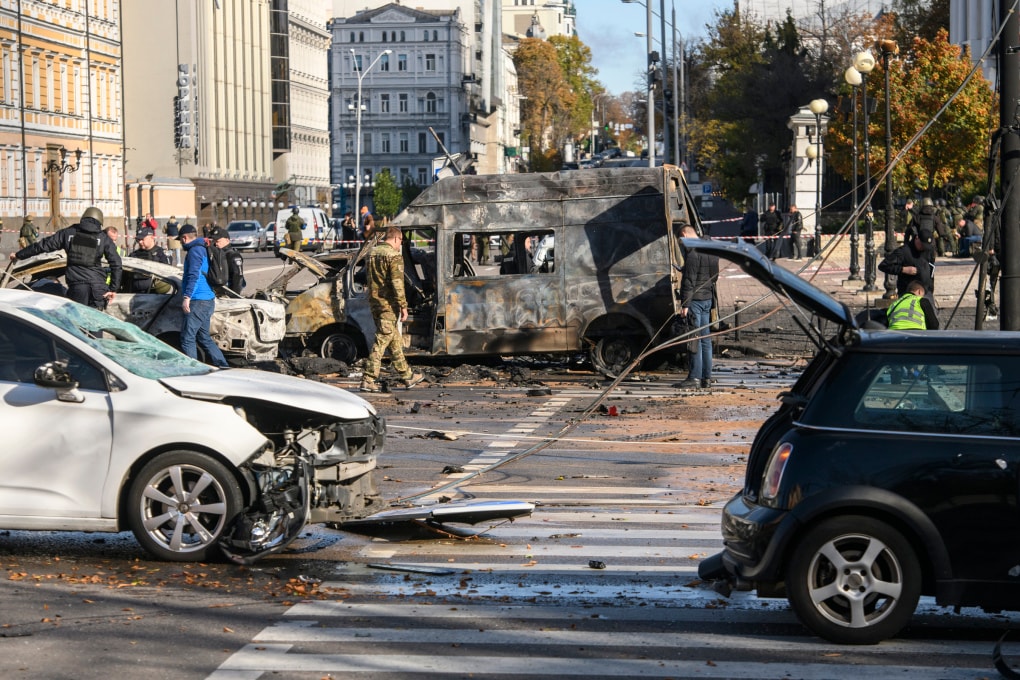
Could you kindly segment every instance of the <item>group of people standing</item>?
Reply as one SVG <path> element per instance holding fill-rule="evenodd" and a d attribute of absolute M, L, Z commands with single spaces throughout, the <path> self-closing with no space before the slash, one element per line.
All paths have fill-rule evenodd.
<path fill-rule="evenodd" d="M 83 212 L 79 222 L 41 239 L 37 230 L 28 237 L 19 237 L 19 250 L 10 254 L 10 261 L 26 259 L 39 254 L 64 250 L 67 258 L 65 277 L 68 299 L 103 311 L 115 299 L 118 291 L 133 293 L 169 293 L 173 291 L 166 282 L 133 272 L 126 278 L 123 270 L 122 249 L 116 244 L 120 233 L 115 226 L 104 227 L 102 210 L 91 206 Z M 187 253 L 183 262 L 181 350 L 190 357 L 197 358 L 197 346 L 201 346 L 212 365 L 225 368 L 229 365 L 209 333 L 217 291 L 206 276 L 209 270 L 209 247 L 223 250 L 229 275 L 226 287 L 239 294 L 244 285 L 243 258 L 230 245 L 229 233 L 221 227 L 213 228 L 209 238 L 199 238 L 196 228 L 191 223 L 179 227 L 171 217 L 176 244 Z M 147 214 L 135 233 L 136 246 L 129 257 L 171 265 L 171 257 L 157 242 L 158 223 Z M 30 217 L 25 220 L 34 229 Z M 170 234 L 168 222 L 166 234 Z"/>
<path fill-rule="evenodd" d="M 765 212 L 759 215 L 750 203 L 743 215 L 739 233 L 740 237 L 748 240 L 765 239 L 766 254 L 773 261 L 783 256 L 785 249 L 784 244 L 789 242 L 791 255 L 794 260 L 800 261 L 807 253 L 802 234 L 804 227 L 803 216 L 795 204 L 791 204 L 786 213 L 779 213 L 775 203 L 770 203 Z"/>

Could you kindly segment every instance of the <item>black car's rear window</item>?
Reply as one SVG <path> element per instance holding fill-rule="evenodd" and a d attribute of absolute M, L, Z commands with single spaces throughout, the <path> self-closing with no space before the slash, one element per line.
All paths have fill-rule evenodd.
<path fill-rule="evenodd" d="M 804 423 L 824 427 L 954 434 L 970 434 L 1008 436 L 1020 436 L 1020 357 L 932 355 L 919 357 L 862 353 L 846 355 L 826 380 L 825 385 L 807 407 L 801 419 Z"/>

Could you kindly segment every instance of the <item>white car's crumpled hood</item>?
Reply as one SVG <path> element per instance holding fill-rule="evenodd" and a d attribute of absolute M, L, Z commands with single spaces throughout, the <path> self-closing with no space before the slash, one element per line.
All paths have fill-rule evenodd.
<path fill-rule="evenodd" d="M 333 416 L 347 420 L 361 419 L 375 413 L 374 407 L 367 401 L 338 387 L 296 377 L 249 369 L 227 369 L 214 371 L 204 375 L 170 377 L 159 379 L 162 384 L 186 397 L 207 400 L 218 401 L 233 397 L 251 398 Z"/>

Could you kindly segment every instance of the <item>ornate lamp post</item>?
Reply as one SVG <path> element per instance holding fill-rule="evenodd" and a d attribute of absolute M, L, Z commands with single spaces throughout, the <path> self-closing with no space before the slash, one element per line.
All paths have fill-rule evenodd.
<path fill-rule="evenodd" d="M 851 87 L 852 94 L 853 124 L 852 149 L 853 184 L 852 210 L 853 218 L 850 241 L 851 247 L 848 281 L 860 281 L 859 252 L 859 234 L 858 223 L 859 195 L 858 150 L 857 141 L 858 129 L 857 106 L 857 95 L 858 89 L 862 83 L 862 75 L 855 67 L 851 66 L 844 73 L 845 80 Z"/>
<path fill-rule="evenodd" d="M 50 202 L 50 223 L 60 229 L 64 224 L 60 209 L 60 178 L 63 174 L 76 172 L 79 168 L 83 151 L 79 149 L 74 150 L 75 160 L 73 165 L 67 161 L 68 151 L 61 145 L 58 150 L 59 158 L 50 158 L 45 167 L 45 172 L 49 175 L 48 182 L 48 190 Z M 47 151 L 56 151 L 52 145 Z"/>
<path fill-rule="evenodd" d="M 814 159 L 816 166 L 816 193 L 814 237 L 815 245 L 815 255 L 817 256 L 821 248 L 821 222 L 822 208 L 821 185 L 821 166 L 824 155 L 822 122 L 821 117 L 828 109 L 828 102 L 824 99 L 814 99 L 809 104 L 809 108 L 815 116 L 816 122 L 815 132 L 817 139 L 817 144 L 813 144 L 806 150 L 809 160 Z"/>
<path fill-rule="evenodd" d="M 382 56 L 392 54 L 392 49 L 384 50 L 374 58 L 367 68 L 361 69 L 358 65 L 356 51 L 351 47 L 352 65 L 357 73 L 358 85 L 356 104 L 350 106 L 356 110 L 356 156 L 354 214 L 356 220 L 359 215 L 359 204 L 361 165 L 361 155 L 362 147 L 361 126 L 363 106 L 362 93 L 363 78 L 378 62 Z"/>
<path fill-rule="evenodd" d="M 865 199 L 868 203 L 865 207 L 865 223 L 866 229 L 865 252 L 865 286 L 861 289 L 866 292 L 871 292 L 877 290 L 875 286 L 877 267 L 875 248 L 873 214 L 870 202 L 871 198 L 870 175 L 869 107 L 867 93 L 867 76 L 873 70 L 875 63 L 873 55 L 868 50 L 857 54 L 854 61 L 854 67 L 860 74 L 862 79 L 861 90 L 862 95 L 864 172 L 865 178 L 864 191 Z"/>
<path fill-rule="evenodd" d="M 895 240 L 894 221 L 893 187 L 891 168 L 891 146 L 892 142 L 891 127 L 890 83 L 889 62 L 891 56 L 898 54 L 899 50 L 896 42 L 892 40 L 880 40 L 876 42 L 876 47 L 881 53 L 883 60 L 885 96 L 885 152 L 886 198 L 885 235 L 884 251 L 887 256 L 896 248 Z M 896 297 L 896 290 L 897 286 L 895 276 L 885 275 L 884 281 L 885 293 L 882 298 L 890 299 Z"/>

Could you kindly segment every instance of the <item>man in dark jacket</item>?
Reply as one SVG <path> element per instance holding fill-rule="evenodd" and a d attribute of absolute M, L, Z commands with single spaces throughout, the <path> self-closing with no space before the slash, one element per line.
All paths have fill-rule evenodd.
<path fill-rule="evenodd" d="M 58 231 L 50 236 L 11 254 L 10 260 L 21 260 L 43 253 L 65 250 L 67 257 L 65 280 L 68 288 L 67 297 L 79 303 L 99 309 L 105 309 L 107 303 L 115 297 L 115 292 L 120 286 L 122 275 L 122 262 L 115 243 L 102 231 L 103 214 L 97 207 L 90 207 L 85 210 L 79 223 Z M 100 263 L 105 258 L 109 271 L 109 285 L 107 281 L 108 272 Z"/>
<path fill-rule="evenodd" d="M 695 351 L 690 355 L 690 371 L 687 379 L 672 386 L 683 389 L 707 388 L 711 385 L 712 359 L 712 343 L 709 335 L 711 323 L 711 314 L 719 272 L 718 257 L 697 251 L 685 249 L 683 270 L 680 289 L 681 308 L 680 315 L 688 318 L 688 325 L 697 329 L 696 333 L 699 338 Z M 683 238 L 697 238 L 697 233 L 693 226 L 688 225 L 683 228 L 682 233 Z"/>
<path fill-rule="evenodd" d="M 210 239 L 213 247 L 219 248 L 226 257 L 228 268 L 228 277 L 227 288 L 240 296 L 245 284 L 243 270 L 243 258 L 237 250 L 231 247 L 229 233 L 225 228 L 215 227 L 212 232 Z"/>
<path fill-rule="evenodd" d="M 782 247 L 782 234 L 784 227 L 781 214 L 777 212 L 775 203 L 769 205 L 767 210 L 762 216 L 760 222 L 762 227 L 763 235 L 770 239 L 768 242 L 769 255 L 770 259 L 774 260 L 780 256 Z"/>
<path fill-rule="evenodd" d="M 934 266 L 928 253 L 933 247 L 933 234 L 931 230 L 922 227 L 910 242 L 889 253 L 877 267 L 881 272 L 897 276 L 897 296 L 903 296 L 908 290 L 909 284 L 915 280 L 919 281 L 930 295 L 934 289 Z"/>
<path fill-rule="evenodd" d="M 130 253 L 130 257 L 166 264 L 170 264 L 170 258 L 156 242 L 155 231 L 150 227 L 142 226 L 136 234 L 137 248 Z M 154 281 L 152 277 L 130 272 L 126 275 L 131 277 L 130 286 L 126 289 L 133 293 L 168 293 L 171 289 L 165 281 Z"/>

